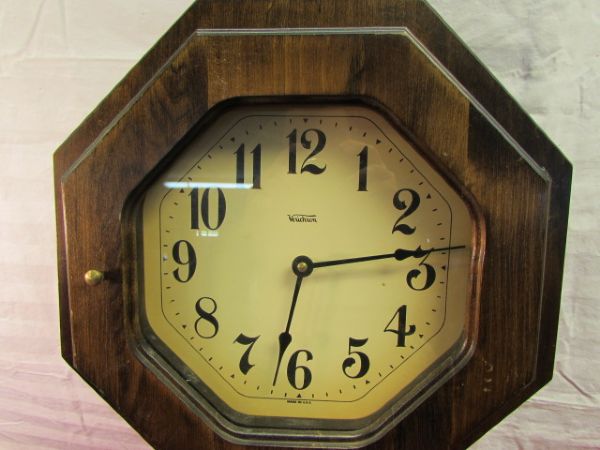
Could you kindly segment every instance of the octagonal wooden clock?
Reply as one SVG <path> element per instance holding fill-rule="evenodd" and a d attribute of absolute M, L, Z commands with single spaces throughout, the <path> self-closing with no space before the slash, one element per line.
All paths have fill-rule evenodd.
<path fill-rule="evenodd" d="M 196 2 L 55 153 L 62 347 L 65 360 L 152 445 L 160 449 L 283 447 L 461 448 L 472 443 L 551 378 L 555 344 L 571 172 L 568 162 L 423 1 L 323 2 Z"/>

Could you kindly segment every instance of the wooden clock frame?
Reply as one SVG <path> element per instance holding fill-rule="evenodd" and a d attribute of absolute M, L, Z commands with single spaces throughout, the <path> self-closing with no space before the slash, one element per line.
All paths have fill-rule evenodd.
<path fill-rule="evenodd" d="M 572 170 L 568 161 L 438 17 L 424 1 L 269 1 L 197 1 L 55 153 L 55 170 L 62 352 L 65 360 L 155 448 L 242 448 L 221 439 L 163 380 L 139 361 L 132 332 L 130 299 L 137 294 L 130 278 L 137 260 L 127 224 L 128 200 L 150 174 L 158 172 L 173 156 L 178 144 L 193 128 L 201 126 L 212 106 L 238 98 L 262 97 L 358 99 L 383 105 L 406 135 L 466 187 L 480 207 L 487 226 L 487 236 L 476 347 L 471 362 L 370 448 L 461 448 L 471 444 L 552 378 Z"/>

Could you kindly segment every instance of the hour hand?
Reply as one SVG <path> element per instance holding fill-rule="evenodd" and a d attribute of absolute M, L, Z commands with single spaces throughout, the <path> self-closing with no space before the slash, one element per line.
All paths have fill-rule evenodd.
<path fill-rule="evenodd" d="M 292 269 L 297 276 L 290 309 L 285 330 L 279 335 L 279 351 L 276 368 L 273 381 L 273 386 L 275 386 L 283 357 L 286 350 L 289 346 L 292 340 L 290 330 L 294 313 L 302 281 L 302 280 L 306 275 L 308 266 L 305 262 L 306 257 L 297 257 L 292 264 Z"/>

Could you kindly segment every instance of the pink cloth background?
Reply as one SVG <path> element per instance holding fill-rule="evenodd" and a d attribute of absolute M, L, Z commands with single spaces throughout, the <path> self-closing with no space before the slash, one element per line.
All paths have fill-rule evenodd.
<path fill-rule="evenodd" d="M 0 449 L 145 449 L 149 446 L 60 359 L 53 190 L 51 156 L 55 149 L 189 5 L 191 0 L 3 0 L 0 4 Z M 600 301 L 600 241 L 598 228 L 600 181 L 600 2 L 596 0 L 502 0 L 431 0 L 433 5 L 576 165 L 555 377 L 553 382 L 473 446 L 479 449 L 600 448 Z"/>

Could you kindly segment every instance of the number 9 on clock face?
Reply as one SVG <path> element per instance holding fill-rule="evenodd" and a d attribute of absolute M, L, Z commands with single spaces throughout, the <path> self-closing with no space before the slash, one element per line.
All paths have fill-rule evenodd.
<path fill-rule="evenodd" d="M 469 358 L 474 318 L 475 264 L 480 251 L 478 226 L 469 197 L 394 126 L 389 118 L 369 106 L 340 104 L 277 104 L 223 108 L 207 126 L 193 137 L 147 186 L 139 203 L 140 297 L 136 300 L 143 340 L 151 347 L 154 360 L 163 365 L 192 400 L 222 428 L 239 429 L 252 441 L 254 430 L 269 429 L 292 435 L 299 429 L 319 430 L 325 433 L 354 433 L 392 423 L 427 395 Z"/>

